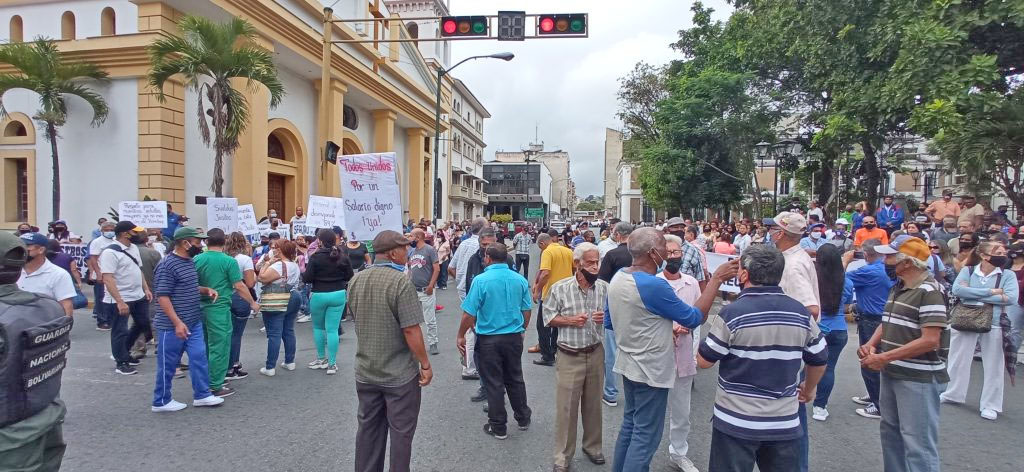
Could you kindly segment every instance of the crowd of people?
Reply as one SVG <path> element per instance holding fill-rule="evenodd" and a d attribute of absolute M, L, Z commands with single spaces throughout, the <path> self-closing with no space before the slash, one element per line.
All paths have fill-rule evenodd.
<path fill-rule="evenodd" d="M 111 358 L 117 374 L 134 375 L 155 344 L 153 412 L 175 412 L 188 406 L 172 397 L 173 378 L 190 376 L 194 407 L 221 405 L 249 374 L 240 363 L 241 338 L 249 321 L 260 316 L 267 341 L 266 360 L 258 372 L 268 378 L 297 368 L 295 324 L 309 322 L 317 354 L 305 367 L 335 375 L 343 319 L 353 319 L 356 333 L 355 372 L 359 408 L 355 466 L 358 471 L 382 471 L 389 446 L 392 471 L 409 470 L 422 390 L 433 378 L 430 356 L 440 353 L 435 290 L 456 284 L 462 314 L 454 345 L 462 359 L 462 379 L 479 382 L 471 401 L 486 402 L 484 433 L 500 440 L 509 437 L 506 396 L 519 431 L 528 431 L 532 414 L 522 370 L 523 352 L 540 354 L 532 363 L 554 369 L 555 434 L 551 454 L 554 472 L 568 471 L 576 451 L 578 424 L 583 424 L 582 452 L 594 464 L 612 463 L 613 471 L 646 471 L 660 446 L 668 416 L 668 458 L 683 472 L 698 470 L 689 457 L 692 384 L 697 371 L 719 364 L 709 470 L 713 471 L 807 471 L 810 443 L 807 419 L 827 421 L 837 375 L 837 364 L 848 342 L 848 318 L 855 322 L 864 394 L 852 398 L 859 416 L 878 421 L 886 471 L 938 471 L 940 403 L 965 403 L 973 357 L 980 354 L 984 375 L 979 415 L 994 421 L 1003 410 L 1004 370 L 1013 378 L 1024 318 L 1024 228 L 962 196 L 960 205 L 948 193 L 907 220 L 889 196 L 873 215 L 862 202 L 830 221 L 815 203 L 767 218 L 726 223 L 677 217 L 641 226 L 615 220 L 569 226 L 563 231 L 522 225 L 499 225 L 482 218 L 436 226 L 425 220 L 407 223 L 402 232 L 382 231 L 371 241 L 351 241 L 338 226 L 283 238 L 273 229 L 282 222 L 274 209 L 266 215 L 271 228 L 255 242 L 241 233 L 190 227 L 184 215 L 168 214 L 169 228 L 146 229 L 129 222 L 100 220 L 92 233 L 84 275 L 60 244 L 75 240 L 63 220 L 52 223 L 46 235 L 26 224 L 17 228 L 25 256 L 16 283 L 20 289 L 55 299 L 67 317 L 87 303 L 82 284 L 92 285 L 96 328 L 110 333 Z M 604 454 L 602 405 L 622 408 L 623 421 L 609 459 Z M 742 289 L 712 310 L 724 284 L 735 279 Z M 736 256 L 712 270 L 707 253 Z M 528 269 L 534 244 L 541 253 L 535 276 Z M 523 341 L 532 320 L 538 343 L 527 348 Z"/>

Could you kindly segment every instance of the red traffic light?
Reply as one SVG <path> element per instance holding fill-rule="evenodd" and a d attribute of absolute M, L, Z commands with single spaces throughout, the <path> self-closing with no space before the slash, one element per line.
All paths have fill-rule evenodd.
<path fill-rule="evenodd" d="M 538 15 L 538 35 L 587 35 L 587 14 L 545 14 L 543 15 Z"/>
<path fill-rule="evenodd" d="M 540 31 L 544 33 L 550 33 L 554 28 L 554 19 L 550 17 L 542 17 L 540 21 Z"/>
<path fill-rule="evenodd" d="M 441 37 L 458 36 L 489 36 L 489 30 L 488 20 L 486 16 L 461 16 L 457 17 L 443 17 L 441 20 Z"/>
<path fill-rule="evenodd" d="M 453 19 L 445 19 L 442 23 L 442 30 L 445 35 L 452 35 L 456 32 L 457 26 L 457 22 Z"/>

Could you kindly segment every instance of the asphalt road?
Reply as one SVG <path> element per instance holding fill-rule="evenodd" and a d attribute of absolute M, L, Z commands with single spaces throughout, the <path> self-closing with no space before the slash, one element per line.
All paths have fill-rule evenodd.
<path fill-rule="evenodd" d="M 357 407 L 353 373 L 355 335 L 351 323 L 345 323 L 346 333 L 341 339 L 338 376 L 306 369 L 303 365 L 314 357 L 310 324 L 297 324 L 299 368 L 292 373 L 279 368 L 271 379 L 257 373 L 267 349 L 260 319 L 251 320 L 243 339 L 242 361 L 251 376 L 230 383 L 239 391 L 218 408 L 193 408 L 165 415 L 149 412 L 154 382 L 154 360 L 146 358 L 134 377 L 114 374 L 107 332 L 97 332 L 87 310 L 77 312 L 69 364 L 64 374 L 62 396 L 69 408 L 63 433 L 68 444 L 63 471 L 325 471 L 352 470 Z M 455 338 L 459 317 L 457 293 L 453 283 L 447 291 L 437 291 L 444 309 L 438 316 L 442 353 L 432 357 L 435 378 L 424 391 L 413 455 L 413 471 L 551 471 L 554 398 L 554 368 L 532 365 L 533 354 L 523 354 L 524 371 L 533 415 L 531 429 L 525 433 L 511 427 L 509 440 L 499 441 L 481 432 L 486 419 L 480 404 L 467 401 L 478 383 L 461 380 Z M 1021 433 L 1024 427 L 1024 387 L 1006 387 L 1005 412 L 996 422 L 985 421 L 978 414 L 981 366 L 976 361 L 967 406 L 942 406 L 941 451 L 944 471 L 1020 472 L 1024 467 Z M 864 393 L 852 341 L 841 358 L 827 422 L 811 421 L 811 471 L 859 471 L 882 470 L 878 422 L 856 416 L 850 397 Z M 693 397 L 690 456 L 702 471 L 707 470 L 716 371 L 699 373 Z M 621 408 L 604 407 L 604 451 L 610 462 L 622 413 Z M 671 471 L 665 438 L 650 470 Z M 610 470 L 610 465 L 594 466 L 577 450 L 573 471 Z M 179 402 L 191 400 L 188 378 L 175 380 L 174 393 Z M 536 331 L 529 329 L 528 344 L 536 342 Z"/>

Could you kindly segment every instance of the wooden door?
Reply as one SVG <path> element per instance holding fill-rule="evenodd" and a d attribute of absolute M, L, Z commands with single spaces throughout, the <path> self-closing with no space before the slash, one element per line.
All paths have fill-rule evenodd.
<path fill-rule="evenodd" d="M 277 174 L 268 174 L 268 187 L 267 191 L 268 199 L 268 209 L 276 209 L 280 217 L 284 220 L 283 216 L 286 211 L 284 207 L 285 201 L 285 176 Z"/>

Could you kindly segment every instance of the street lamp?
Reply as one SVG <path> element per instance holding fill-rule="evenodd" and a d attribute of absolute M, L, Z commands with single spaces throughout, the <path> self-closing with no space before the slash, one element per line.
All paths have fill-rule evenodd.
<path fill-rule="evenodd" d="M 774 177 L 773 198 L 773 212 L 778 213 L 778 179 L 780 158 L 786 160 L 795 156 L 799 156 L 800 152 L 798 148 L 799 142 L 792 139 L 785 139 L 774 144 L 772 144 L 762 141 L 755 145 L 757 155 L 763 168 L 765 160 L 769 158 L 773 160 Z"/>
<path fill-rule="evenodd" d="M 928 197 L 931 192 L 930 183 L 934 182 L 937 173 L 941 171 L 941 168 L 925 168 L 923 171 L 919 169 L 915 169 L 910 172 L 910 174 L 914 182 L 915 189 L 923 187 L 922 194 L 923 192 L 923 203 L 928 204 Z M 919 180 L 923 174 L 924 181 L 919 184 Z"/>
<path fill-rule="evenodd" d="M 489 55 L 479 55 L 466 58 L 447 69 L 439 67 L 437 74 L 436 105 L 435 114 L 435 132 L 433 173 L 434 185 L 434 217 L 435 221 L 441 219 L 441 181 L 439 175 L 439 156 L 440 134 L 441 94 L 443 77 L 452 70 L 462 64 L 470 60 L 488 58 L 499 59 L 505 61 L 509 61 L 514 58 L 514 54 L 510 52 L 502 52 Z"/>

